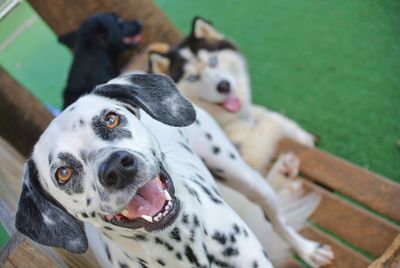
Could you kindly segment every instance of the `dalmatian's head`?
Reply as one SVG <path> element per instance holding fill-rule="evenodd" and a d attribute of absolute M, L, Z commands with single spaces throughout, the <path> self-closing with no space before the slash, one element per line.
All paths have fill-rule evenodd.
<path fill-rule="evenodd" d="M 168 169 L 164 164 L 162 154 L 156 139 L 140 121 L 139 108 L 143 110 L 156 120 L 171 126 L 188 126 L 196 119 L 195 111 L 191 103 L 181 96 L 170 79 L 159 75 L 142 74 L 120 77 L 96 88 L 92 94 L 82 97 L 52 121 L 35 146 L 31 159 L 26 162 L 21 194 L 16 219 L 16 226 L 18 230 L 39 243 L 50 246 L 61 247 L 70 251 L 80 253 L 86 251 L 88 245 L 82 222 L 88 222 L 99 228 L 131 231 L 139 228 L 151 232 L 163 229 L 174 221 L 179 212 L 179 201 L 175 196 L 173 179 L 169 176 Z"/>

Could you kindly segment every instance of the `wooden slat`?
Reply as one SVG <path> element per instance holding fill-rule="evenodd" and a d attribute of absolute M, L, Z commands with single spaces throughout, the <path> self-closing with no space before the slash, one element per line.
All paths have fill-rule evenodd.
<path fill-rule="evenodd" d="M 4 265 L 3 263 L 3 268 L 16 268 L 16 266 L 14 266 L 8 259 Z"/>
<path fill-rule="evenodd" d="M 23 164 L 24 160 L 22 156 L 6 141 L 0 136 L 0 195 L 1 199 L 7 206 L 11 212 L 15 213 L 17 206 L 17 201 L 20 194 L 21 186 L 21 178 L 23 170 Z"/>
<path fill-rule="evenodd" d="M 291 258 L 289 258 L 286 260 L 281 264 L 276 265 L 273 267 L 282 268 L 303 268 L 304 266 L 297 261 Z"/>
<path fill-rule="evenodd" d="M 335 240 L 313 227 L 305 227 L 301 232 L 304 236 L 322 243 L 327 244 L 331 247 L 334 252 L 335 256 L 333 263 L 323 268 L 363 268 L 367 267 L 370 263 L 368 259 L 351 249 Z"/>
<path fill-rule="evenodd" d="M 311 190 L 320 193 L 322 198 L 319 206 L 315 212 L 311 215 L 311 220 L 316 223 L 363 250 L 369 254 L 377 257 L 381 255 L 392 242 L 393 238 L 400 232 L 400 228 L 385 220 L 380 218 L 361 208 L 355 206 L 344 200 L 339 198 L 326 190 L 308 181 L 304 180 L 304 185 Z"/>
<path fill-rule="evenodd" d="M 290 140 L 285 140 L 280 143 L 279 151 L 294 151 L 299 157 L 301 162 L 300 169 L 301 173 L 308 179 L 310 179 L 320 184 L 344 194 L 354 199 L 368 207 L 400 223 L 400 206 L 396 204 L 400 204 L 400 185 L 382 177 L 336 157 L 320 150 L 306 147 Z"/>
<path fill-rule="evenodd" d="M 108 0 L 98 0 L 94 1 L 90 0 L 30 0 L 28 1 L 42 18 L 44 19 L 57 35 L 59 35 L 76 29 L 83 20 L 89 16 L 99 12 L 114 12 L 123 18 L 130 19 L 141 19 L 144 23 L 143 32 L 146 44 L 154 42 L 165 42 L 171 44 L 175 43 L 181 39 L 181 35 L 165 15 L 152 0 L 126 0 L 122 1 Z"/>
<path fill-rule="evenodd" d="M 0 136 L 4 137 L 14 147 L 25 157 L 31 153 L 33 146 L 43 131 L 47 126 L 52 118 L 52 117 L 44 107 L 29 92 L 25 90 L 0 67 Z"/>
<path fill-rule="evenodd" d="M 95 268 L 100 267 L 95 257 L 91 251 L 89 251 L 84 254 L 73 254 L 60 249 L 56 249 L 57 252 L 68 268 L 83 268 L 81 267 L 87 268 Z"/>
<path fill-rule="evenodd" d="M 9 261 L 16 267 L 21 268 L 41 267 L 50 268 L 55 268 L 59 266 L 51 259 L 47 256 L 39 249 L 35 247 L 28 242 L 24 241 L 11 253 L 9 257 Z"/>
<path fill-rule="evenodd" d="M 372 263 L 368 268 L 399 268 L 400 266 L 400 235 L 398 235 L 395 239 L 392 244 L 383 255 Z"/>

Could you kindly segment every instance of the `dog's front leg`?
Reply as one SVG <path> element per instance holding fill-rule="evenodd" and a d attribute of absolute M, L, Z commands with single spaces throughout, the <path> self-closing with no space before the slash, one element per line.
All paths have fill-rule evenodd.
<path fill-rule="evenodd" d="M 276 194 L 266 180 L 257 172 L 248 166 L 217 124 L 211 117 L 202 110 L 197 110 L 197 122 L 188 128 L 188 132 L 191 143 L 197 152 L 205 162 L 207 166 L 214 174 L 223 179 L 223 183 L 232 188 L 244 194 L 247 198 L 260 206 L 264 212 L 266 217 L 272 224 L 274 228 L 296 251 L 299 255 L 313 267 L 319 267 L 330 263 L 333 258 L 333 253 L 329 247 L 307 239 L 303 237 L 288 225 L 278 209 L 277 198 Z"/>

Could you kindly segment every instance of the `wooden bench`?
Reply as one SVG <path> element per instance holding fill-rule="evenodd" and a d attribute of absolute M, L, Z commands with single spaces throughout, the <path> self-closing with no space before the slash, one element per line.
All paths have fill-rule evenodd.
<path fill-rule="evenodd" d="M 328 267 L 349 268 L 366 267 L 371 264 L 372 268 L 385 267 L 400 267 L 400 237 L 390 245 L 399 233 L 400 213 L 400 185 L 320 150 L 307 148 L 286 139 L 280 143 L 278 152 L 293 151 L 301 158 L 301 175 L 305 185 L 310 190 L 319 192 L 322 196 L 321 204 L 310 219 L 310 225 L 303 229 L 302 233 L 306 236 L 331 245 L 336 255 L 335 262 Z M 0 138 L 0 166 L 0 219 L 6 227 L 12 239 L 0 250 L 0 267 L 96 267 L 97 263 L 91 254 L 79 255 L 42 247 L 24 238 L 15 231 L 13 220 L 20 189 L 20 182 L 23 160 L 30 152 L 33 144 L 52 118 L 36 99 L 0 69 Z M 56 33 L 61 34 L 76 28 L 84 18 L 96 12 L 105 11 L 114 11 L 126 18 L 141 18 L 146 23 L 145 34 L 147 42 L 166 42 L 172 44 L 180 39 L 180 34 L 170 23 L 162 12 L 149 0 L 130 0 L 119 3 L 108 0 L 91 1 L 87 0 L 56 0 L 49 1 L 29 0 L 30 3 Z M 135 64 L 141 64 L 140 70 L 145 68 L 145 52 L 135 58 Z M 296 259 L 289 259 L 282 267 L 302 267 Z M 372 264 L 374 258 L 381 256 Z"/>
<path fill-rule="evenodd" d="M 333 247 L 336 257 L 334 263 L 327 267 L 367 267 L 373 259 L 382 255 L 400 232 L 399 224 L 400 220 L 400 206 L 394 204 L 400 204 L 400 185 L 323 151 L 306 147 L 289 140 L 285 140 L 280 143 L 278 152 L 293 151 L 299 156 L 301 162 L 300 169 L 301 176 L 306 187 L 310 190 L 318 192 L 322 195 L 321 203 L 310 219 L 310 225 L 301 232 L 306 236 L 327 243 Z"/>

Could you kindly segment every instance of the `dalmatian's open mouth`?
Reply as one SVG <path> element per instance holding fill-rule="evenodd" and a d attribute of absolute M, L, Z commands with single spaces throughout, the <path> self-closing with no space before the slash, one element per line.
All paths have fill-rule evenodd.
<path fill-rule="evenodd" d="M 155 231 L 169 226 L 176 218 L 179 212 L 179 200 L 174 196 L 175 190 L 171 179 L 168 173 L 162 168 L 158 176 L 147 182 L 139 189 L 126 208 L 116 214 L 104 216 L 106 221 L 118 226 L 126 228 L 135 229 L 144 227 L 148 231 Z"/>

